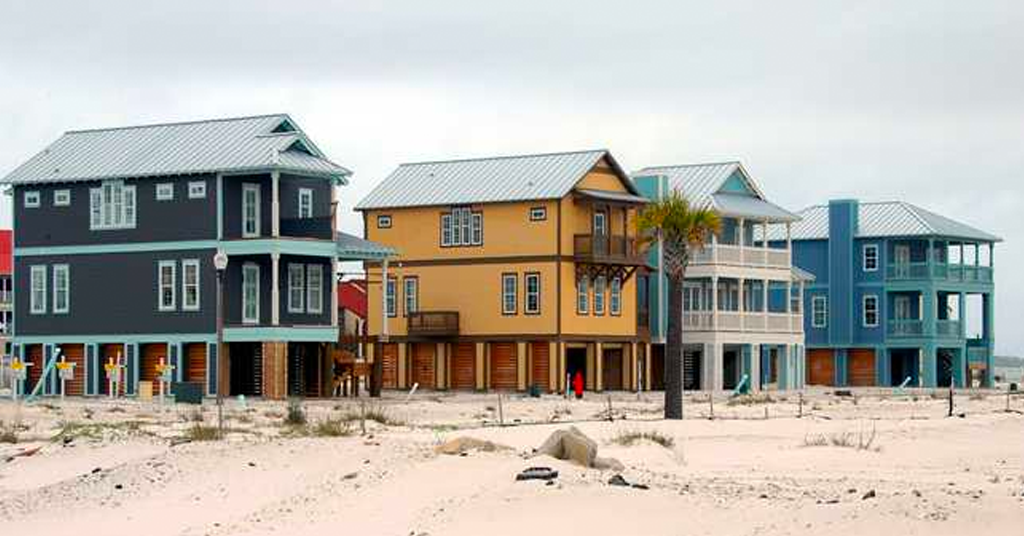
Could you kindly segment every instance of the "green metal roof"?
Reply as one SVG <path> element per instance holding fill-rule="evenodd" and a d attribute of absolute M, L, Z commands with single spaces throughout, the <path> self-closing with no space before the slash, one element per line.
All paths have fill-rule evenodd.
<path fill-rule="evenodd" d="M 858 218 L 859 223 L 856 236 L 861 238 L 876 237 L 932 236 L 991 242 L 1002 241 L 999 237 L 903 201 L 859 203 Z M 828 239 L 829 230 L 829 211 L 827 205 L 819 205 L 806 208 L 798 213 L 803 219 L 792 226 L 792 239 L 799 240 Z M 784 239 L 779 230 L 772 230 L 771 239 Z"/>
<path fill-rule="evenodd" d="M 398 255 L 397 251 L 389 246 L 374 242 L 349 234 L 341 232 L 335 232 L 335 241 L 339 260 L 381 260 Z"/>

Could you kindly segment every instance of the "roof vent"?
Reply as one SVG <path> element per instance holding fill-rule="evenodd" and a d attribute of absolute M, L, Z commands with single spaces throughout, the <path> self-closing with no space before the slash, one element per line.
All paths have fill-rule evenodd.
<path fill-rule="evenodd" d="M 297 130 L 294 126 L 290 121 L 286 119 L 277 125 L 272 131 L 274 133 L 279 133 L 294 132 Z"/>

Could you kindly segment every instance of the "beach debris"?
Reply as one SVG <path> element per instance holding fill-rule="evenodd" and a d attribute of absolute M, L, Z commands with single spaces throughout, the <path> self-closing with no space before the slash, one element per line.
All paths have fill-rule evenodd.
<path fill-rule="evenodd" d="M 862 496 L 862 500 L 866 500 L 871 499 L 876 497 L 876 491 L 872 489 L 867 492 Z"/>
<path fill-rule="evenodd" d="M 440 454 L 455 455 L 465 455 L 470 451 L 474 451 L 493 452 L 505 450 L 511 450 L 509 447 L 486 440 L 481 440 L 476 438 L 463 436 L 449 440 L 434 449 Z"/>
<path fill-rule="evenodd" d="M 568 429 L 558 430 L 552 433 L 539 448 L 535 450 L 534 456 L 545 455 L 558 459 L 570 461 L 584 467 L 605 470 L 621 471 L 625 469 L 622 463 L 612 458 L 597 458 L 598 444 L 575 427 L 569 427 Z"/>
<path fill-rule="evenodd" d="M 621 474 L 617 473 L 611 477 L 608 481 L 608 485 L 616 486 L 629 487 L 630 484 Z"/>
<path fill-rule="evenodd" d="M 559 472 L 548 467 L 530 467 L 516 475 L 516 481 L 539 480 L 545 480 L 550 481 L 556 479 L 558 476 Z"/>

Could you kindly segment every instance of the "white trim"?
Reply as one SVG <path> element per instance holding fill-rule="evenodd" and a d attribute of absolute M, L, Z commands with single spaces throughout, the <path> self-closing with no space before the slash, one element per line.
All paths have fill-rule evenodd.
<path fill-rule="evenodd" d="M 109 230 L 132 229 L 136 227 L 137 211 L 136 185 L 127 185 L 123 180 L 108 180 L 101 183 L 100 187 L 90 189 L 90 230 Z"/>
<path fill-rule="evenodd" d="M 188 193 L 188 199 L 201 199 L 206 198 L 207 185 L 206 181 L 191 181 L 187 183 Z"/>
<path fill-rule="evenodd" d="M 441 238 L 440 242 L 442 247 L 448 247 L 452 246 L 453 230 L 451 222 L 452 222 L 453 216 L 451 213 L 441 214 Z M 379 221 L 380 215 L 378 218 L 378 226 L 380 229 Z"/>
<path fill-rule="evenodd" d="M 622 285 L 621 278 L 615 276 L 611 281 L 609 297 L 609 311 L 612 316 L 620 316 L 622 312 Z"/>
<path fill-rule="evenodd" d="M 71 191 L 68 189 L 59 189 L 53 191 L 53 206 L 59 207 L 70 206 L 71 202 Z"/>
<path fill-rule="evenodd" d="M 289 313 L 300 314 L 305 311 L 305 303 L 306 281 L 304 265 L 299 263 L 288 263 L 287 272 L 287 286 L 288 290 L 287 309 Z"/>
<path fill-rule="evenodd" d="M 243 238 L 253 238 L 261 236 L 261 212 L 260 208 L 261 202 L 261 185 L 257 183 L 243 183 L 242 187 L 241 212 L 241 233 Z M 253 209 L 254 217 L 254 231 L 247 231 L 247 220 L 246 199 L 249 192 L 255 193 L 255 201 Z"/>
<path fill-rule="evenodd" d="M 32 265 L 30 268 L 30 314 L 37 315 L 46 314 L 47 310 L 47 266 L 43 265 Z M 41 288 L 41 296 L 36 300 L 35 291 L 36 291 L 35 284 L 37 276 L 42 283 Z"/>
<path fill-rule="evenodd" d="M 415 313 L 419 310 L 418 305 L 418 276 L 406 276 L 403 279 L 402 287 L 403 285 L 404 311 L 406 316 Z M 410 282 L 413 285 L 410 293 Z M 410 308 L 410 298 L 412 306 Z"/>
<path fill-rule="evenodd" d="M 313 217 L 313 204 L 314 200 L 313 196 L 314 194 L 312 188 L 299 188 L 297 195 L 297 217 L 303 219 Z M 303 203 L 304 196 L 308 196 L 308 212 L 304 214 Z"/>
<path fill-rule="evenodd" d="M 826 328 L 828 324 L 827 296 L 821 295 L 817 295 L 811 297 L 811 323 L 813 328 Z M 817 316 L 816 312 L 819 307 L 819 303 L 823 313 L 822 317 L 824 321 L 821 323 L 817 323 Z"/>
<path fill-rule="evenodd" d="M 173 260 L 158 261 L 157 281 L 158 295 L 158 311 L 165 312 L 176 310 L 177 300 L 177 262 Z M 164 268 L 170 268 L 170 282 L 166 285 L 163 279 Z M 164 304 L 164 290 L 169 288 L 170 292 L 171 304 Z"/>
<path fill-rule="evenodd" d="M 541 313 L 541 277 L 540 273 L 528 273 L 524 275 L 524 313 L 533 315 Z M 536 280 L 536 291 L 531 293 L 530 286 L 531 278 Z M 535 294 L 535 298 L 536 306 L 532 308 L 530 306 L 531 294 Z"/>
<path fill-rule="evenodd" d="M 606 300 L 607 278 L 603 275 L 599 275 L 594 279 L 593 302 L 593 314 L 596 316 L 603 316 L 606 311 Z"/>
<path fill-rule="evenodd" d="M 868 294 L 863 296 L 862 297 L 862 326 L 866 328 L 876 328 L 879 324 L 879 306 L 878 295 L 874 294 Z M 874 300 L 874 311 L 875 319 L 873 323 L 869 323 L 867 317 L 868 310 L 867 305 L 869 299 Z"/>
<path fill-rule="evenodd" d="M 53 288 L 52 297 L 53 301 L 52 306 L 52 312 L 55 314 L 68 314 L 70 307 L 70 270 L 68 264 L 54 264 L 52 267 L 52 282 Z M 58 284 L 58 273 L 63 271 L 65 284 L 64 293 L 65 302 L 62 307 L 58 305 L 58 294 L 61 288 Z"/>
<path fill-rule="evenodd" d="M 158 183 L 155 187 L 155 199 L 158 201 L 172 201 L 174 198 L 174 183 Z"/>
<path fill-rule="evenodd" d="M 872 243 L 870 244 L 864 244 L 862 248 L 862 270 L 866 272 L 877 272 L 879 264 L 879 249 L 878 244 Z M 870 269 L 867 265 L 868 258 L 867 253 L 869 249 L 874 251 L 874 267 Z"/>
<path fill-rule="evenodd" d="M 386 277 L 384 298 L 385 310 L 385 315 L 390 318 L 397 317 L 397 276 L 390 275 Z"/>
<path fill-rule="evenodd" d="M 247 262 L 242 265 L 241 304 L 241 316 L 243 324 L 258 324 L 260 321 L 260 266 L 255 263 Z M 254 274 L 253 288 L 255 289 L 254 304 L 254 316 L 246 316 L 247 306 L 246 290 L 247 272 Z"/>
<path fill-rule="evenodd" d="M 198 311 L 201 307 L 201 275 L 200 261 L 197 259 L 182 259 L 182 311 Z M 195 304 L 189 304 L 188 299 L 188 268 L 195 268 Z"/>
<path fill-rule="evenodd" d="M 529 220 L 533 222 L 541 221 L 545 221 L 547 212 L 545 206 L 539 206 L 537 207 L 533 207 L 529 209 Z"/>
<path fill-rule="evenodd" d="M 518 304 L 518 278 L 517 274 L 510 273 L 506 273 L 501 275 L 501 310 L 503 315 L 513 315 L 517 314 Z M 512 303 L 510 309 L 508 306 L 509 290 L 507 285 L 510 281 L 512 285 L 511 292 Z"/>
<path fill-rule="evenodd" d="M 323 311 L 323 266 L 319 264 L 310 264 L 306 266 L 306 312 L 312 314 L 321 314 Z M 316 274 L 318 280 L 315 286 L 311 283 L 313 274 Z M 316 295 L 314 301 L 314 292 Z"/>
<path fill-rule="evenodd" d="M 377 223 L 377 228 L 382 229 L 392 228 L 392 215 L 381 214 L 383 215 L 377 215 L 376 221 Z"/>
<path fill-rule="evenodd" d="M 576 309 L 577 315 L 588 315 L 590 310 L 589 291 L 589 278 L 584 275 L 578 278 L 576 282 Z"/>
<path fill-rule="evenodd" d="M 23 195 L 23 203 L 25 208 L 38 208 L 40 204 L 41 193 L 37 190 L 33 190 L 31 191 L 25 191 Z"/>

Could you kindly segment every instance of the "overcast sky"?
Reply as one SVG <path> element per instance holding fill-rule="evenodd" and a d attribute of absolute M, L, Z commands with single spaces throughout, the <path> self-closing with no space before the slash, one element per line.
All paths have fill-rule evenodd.
<path fill-rule="evenodd" d="M 1017 273 L 1024 265 L 1021 172 L 1024 154 L 1024 5 L 1014 1 L 702 2 L 444 2 L 186 2 L 57 2 L 6 0 L 0 5 L 0 176 L 7 173 L 68 130 L 277 112 L 289 112 L 331 158 L 356 172 L 343 194 L 342 220 L 345 231 L 360 232 L 361 221 L 350 208 L 401 161 L 607 147 L 628 170 L 650 165 L 740 159 L 773 201 L 793 210 L 841 196 L 873 200 L 904 199 L 1004 237 L 997 249 L 997 352 L 1024 355 L 1024 330 L 1017 328 L 1024 297 Z M 8 200 L 0 209 L 0 222 L 10 223 Z"/>

